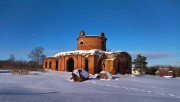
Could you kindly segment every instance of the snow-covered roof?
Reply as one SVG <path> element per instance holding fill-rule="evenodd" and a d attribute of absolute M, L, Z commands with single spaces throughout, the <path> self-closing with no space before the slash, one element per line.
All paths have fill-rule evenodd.
<path fill-rule="evenodd" d="M 77 50 L 73 51 L 61 52 L 56 54 L 55 57 L 60 56 L 70 55 L 79 54 L 83 54 L 87 55 L 85 54 L 92 55 L 103 54 L 104 52 L 104 51 L 97 49 L 93 49 L 95 50 Z"/>
<path fill-rule="evenodd" d="M 55 54 L 54 58 L 55 57 L 69 55 L 75 55 L 79 54 L 86 55 L 99 55 L 100 56 L 104 54 L 116 54 L 121 52 L 125 52 L 124 51 L 120 51 L 112 52 L 114 51 L 108 52 L 97 49 L 92 49 L 94 50 L 80 50 L 70 51 L 62 52 Z"/>

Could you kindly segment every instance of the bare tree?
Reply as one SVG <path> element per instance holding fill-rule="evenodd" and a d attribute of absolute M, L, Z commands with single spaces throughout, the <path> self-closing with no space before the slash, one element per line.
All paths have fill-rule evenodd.
<path fill-rule="evenodd" d="M 33 67 L 40 67 L 38 66 L 42 65 L 43 60 L 45 57 L 44 53 L 43 55 L 44 50 L 45 49 L 41 47 L 37 47 L 33 49 L 28 56 L 29 60 L 30 58 L 33 63 Z"/>
<path fill-rule="evenodd" d="M 11 61 L 15 61 L 15 56 L 12 54 L 11 54 L 8 60 Z"/>

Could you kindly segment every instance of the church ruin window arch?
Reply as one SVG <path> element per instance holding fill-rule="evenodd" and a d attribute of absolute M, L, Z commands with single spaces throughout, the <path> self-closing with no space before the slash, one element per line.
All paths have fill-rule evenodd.
<path fill-rule="evenodd" d="M 78 43 L 80 44 L 84 44 L 84 41 L 82 40 Z"/>

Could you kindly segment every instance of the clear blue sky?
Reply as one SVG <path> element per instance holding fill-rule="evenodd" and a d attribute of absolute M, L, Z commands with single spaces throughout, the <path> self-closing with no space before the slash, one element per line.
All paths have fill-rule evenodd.
<path fill-rule="evenodd" d="M 180 66 L 180 0 L 0 0 L 0 58 L 1 60 L 9 58 L 10 54 L 14 54 L 16 59 L 27 60 L 27 56 L 30 52 L 30 51 L 36 47 L 44 47 L 46 56 L 51 56 L 60 51 L 76 50 L 77 43 L 76 38 L 78 37 L 81 30 L 85 31 L 86 35 L 98 35 L 103 31 L 108 39 L 107 42 L 107 49 L 110 49 L 114 51 L 121 50 L 127 51 L 131 54 L 133 58 L 138 54 L 141 54 L 147 57 L 149 65 L 163 64 L 164 65 L 176 65 Z"/>

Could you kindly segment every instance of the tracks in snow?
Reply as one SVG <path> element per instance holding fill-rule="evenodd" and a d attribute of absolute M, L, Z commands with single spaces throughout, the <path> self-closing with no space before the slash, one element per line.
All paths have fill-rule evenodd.
<path fill-rule="evenodd" d="M 115 85 L 105 84 L 94 81 L 87 81 L 85 82 L 89 82 L 97 85 L 110 87 L 115 88 L 121 88 L 127 90 L 131 90 L 139 92 L 137 91 L 141 92 L 148 93 L 156 94 L 164 96 L 164 95 L 178 98 L 179 100 L 180 98 L 180 96 L 175 95 L 171 93 L 164 93 L 156 91 L 147 90 L 134 88 L 132 87 L 119 86 Z"/>

